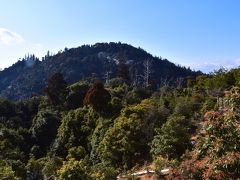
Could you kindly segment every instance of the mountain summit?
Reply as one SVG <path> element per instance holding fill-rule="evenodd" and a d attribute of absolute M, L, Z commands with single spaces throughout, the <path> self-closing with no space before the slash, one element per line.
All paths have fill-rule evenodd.
<path fill-rule="evenodd" d="M 202 73 L 200 72 L 195 72 L 188 68 L 178 66 L 164 58 L 154 57 L 141 48 L 136 48 L 128 44 L 116 43 L 110 42 L 112 43 L 97 43 L 93 45 L 84 45 L 80 47 L 68 49 L 66 47 L 63 51 L 59 51 L 56 55 L 49 56 L 49 52 L 45 57 L 43 57 L 41 61 L 33 55 L 26 57 L 9 67 L 0 72 L 0 91 L 2 96 L 15 100 L 24 99 L 30 97 L 34 94 L 42 94 L 48 78 L 55 73 L 59 72 L 62 73 L 66 81 L 70 84 L 85 78 L 94 76 L 104 81 L 107 79 L 116 77 L 120 64 L 125 64 L 128 68 L 130 80 L 135 83 L 143 83 L 144 79 L 144 74 L 148 73 L 150 79 L 154 81 L 158 86 L 162 83 L 164 79 L 170 81 L 181 77 L 183 78 L 187 76 L 195 76 Z"/>

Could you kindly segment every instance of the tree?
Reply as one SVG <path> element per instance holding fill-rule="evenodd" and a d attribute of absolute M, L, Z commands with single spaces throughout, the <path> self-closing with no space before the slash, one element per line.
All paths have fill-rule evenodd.
<path fill-rule="evenodd" d="M 82 82 L 84 83 L 76 83 L 70 86 L 69 88 L 70 92 L 68 94 L 66 98 L 66 106 L 70 109 L 75 109 L 83 106 L 84 98 L 85 97 L 87 92 L 89 88 L 89 84 Z"/>
<path fill-rule="evenodd" d="M 89 89 L 84 99 L 84 104 L 92 106 L 94 110 L 98 112 L 102 112 L 107 107 L 108 103 L 111 99 L 111 96 L 109 92 L 108 91 L 104 89 L 104 85 L 99 81 L 96 81 L 93 86 Z"/>
<path fill-rule="evenodd" d="M 180 166 L 173 171 L 173 176 L 183 177 L 179 179 L 238 179 L 240 176 L 240 136 L 239 119 L 240 97 L 240 89 L 235 87 L 226 93 L 225 99 L 227 103 L 225 107 L 224 111 L 210 111 L 204 114 L 205 121 L 202 128 L 200 129 L 202 133 L 197 136 L 197 143 L 194 150 L 187 154 L 187 158 L 182 161 Z"/>
<path fill-rule="evenodd" d="M 72 158 L 68 160 L 63 162 L 63 166 L 58 171 L 58 178 L 64 180 L 86 180 L 91 179 L 91 178 L 88 173 L 89 173 L 90 169 L 86 164 L 84 161 L 80 160 L 81 161 L 76 160 L 73 158 Z"/>
<path fill-rule="evenodd" d="M 145 60 L 143 64 L 144 68 L 144 87 L 147 88 L 150 86 L 150 77 L 152 73 L 152 62 L 148 59 L 146 60 Z"/>
<path fill-rule="evenodd" d="M 64 76 L 60 73 L 57 73 L 53 75 L 48 81 L 47 87 L 44 90 L 45 93 L 47 94 L 48 98 L 53 105 L 59 105 L 63 103 L 66 97 L 67 91 L 67 84 L 63 77 Z"/>
<path fill-rule="evenodd" d="M 149 149 L 148 143 L 152 138 L 152 134 L 156 117 L 149 116 L 153 108 L 153 103 L 149 100 L 144 100 L 139 104 L 135 106 L 131 106 L 122 110 L 121 114 L 114 122 L 113 126 L 107 130 L 102 141 L 100 142 L 98 150 L 97 150 L 101 160 L 101 162 L 107 163 L 111 166 L 117 168 L 121 168 L 128 169 L 134 166 L 138 162 L 142 162 L 144 158 L 148 159 Z"/>
<path fill-rule="evenodd" d="M 195 84 L 196 83 L 194 79 L 192 78 L 194 77 L 189 76 L 187 78 L 186 76 L 187 84 L 188 89 L 189 88 L 193 88 L 193 87 Z"/>
<path fill-rule="evenodd" d="M 34 156 L 30 156 L 30 158 L 27 164 L 26 168 L 28 172 L 28 175 L 27 173 L 28 178 L 26 179 L 43 179 L 43 175 L 42 170 L 44 166 L 45 162 L 45 159 L 43 158 L 39 159 L 35 159 L 35 157 Z"/>
<path fill-rule="evenodd" d="M 7 164 L 7 162 L 0 160 L 0 179 L 5 180 L 19 180 L 21 179 L 17 177 L 12 169 L 12 167 Z"/>
<path fill-rule="evenodd" d="M 50 179 L 50 177 L 54 176 L 55 178 L 57 174 L 57 170 L 61 168 L 62 164 L 62 159 L 56 156 L 52 156 L 54 157 L 47 157 L 45 158 L 46 160 L 44 164 L 44 166 L 42 170 L 43 176 L 44 174 L 44 179 Z"/>
<path fill-rule="evenodd" d="M 58 155 L 62 157 L 66 157 L 69 152 L 70 148 L 81 146 L 87 151 L 89 146 L 90 146 L 89 138 L 90 138 L 95 128 L 96 121 L 98 117 L 94 110 L 93 109 L 84 107 L 85 108 L 77 108 L 79 109 L 69 111 L 62 119 L 60 127 L 58 129 L 57 137 L 54 143 L 53 147 L 53 151 Z"/>
<path fill-rule="evenodd" d="M 45 111 L 39 111 L 38 113 L 33 120 L 33 123 L 30 129 L 32 136 L 35 140 L 36 144 L 38 144 L 41 148 L 42 149 L 46 149 L 47 146 L 48 148 L 53 141 L 57 133 L 57 130 L 59 126 L 60 122 L 60 118 L 57 113 L 58 112 L 54 112 L 47 110 Z"/>
<path fill-rule="evenodd" d="M 128 82 L 130 80 L 129 77 L 129 69 L 127 63 L 126 65 L 127 60 L 126 53 L 120 52 L 118 55 L 117 60 L 118 58 L 118 70 L 117 75 L 118 77 L 123 79 Z"/>
<path fill-rule="evenodd" d="M 129 72 L 128 65 L 124 63 L 120 62 L 118 65 L 118 77 L 123 79 L 128 82 L 129 80 Z"/>
<path fill-rule="evenodd" d="M 180 156 L 184 153 L 186 149 L 190 147 L 190 136 L 188 132 L 188 121 L 184 116 L 180 116 L 174 115 L 169 117 L 167 121 L 161 128 L 157 133 L 152 142 L 152 146 L 151 151 L 154 156 L 158 156 L 161 155 L 170 159 L 180 158 Z"/>

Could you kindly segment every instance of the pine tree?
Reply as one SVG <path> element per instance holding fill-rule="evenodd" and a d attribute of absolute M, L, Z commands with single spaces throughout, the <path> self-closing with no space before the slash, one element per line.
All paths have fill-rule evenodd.
<path fill-rule="evenodd" d="M 64 79 L 62 74 L 60 73 L 56 73 L 48 80 L 48 84 L 44 91 L 48 97 L 48 98 L 53 105 L 60 105 L 65 99 L 67 92 L 67 83 Z"/>
<path fill-rule="evenodd" d="M 106 107 L 111 98 L 111 97 L 108 91 L 104 89 L 104 85 L 99 81 L 96 81 L 93 86 L 89 89 L 85 97 L 84 102 L 85 105 L 89 105 L 92 106 L 95 111 L 99 112 L 103 111 Z"/>

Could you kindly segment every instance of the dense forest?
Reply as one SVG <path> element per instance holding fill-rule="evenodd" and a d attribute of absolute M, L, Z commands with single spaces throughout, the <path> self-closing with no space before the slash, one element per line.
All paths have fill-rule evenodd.
<path fill-rule="evenodd" d="M 237 179 L 240 175 L 240 68 L 229 70 L 221 69 L 209 74 L 204 74 L 174 64 L 165 59 L 154 57 L 142 49 L 119 43 L 99 43 L 92 46 L 87 45 L 58 52 L 56 55 L 47 54 L 41 61 L 33 55 L 29 55 L 10 67 L 0 72 L 0 87 L 2 96 L 0 100 L 0 179 L 84 179 L 115 179 L 119 177 L 132 178 L 131 173 L 143 169 L 153 169 L 155 178 L 206 179 Z M 167 169 L 167 173 L 163 173 L 163 169 Z"/>
<path fill-rule="evenodd" d="M 130 69 L 126 62 L 119 62 L 116 68 L 116 76 L 105 81 L 97 76 L 82 79 L 72 84 L 66 78 L 70 77 L 61 71 L 49 76 L 43 88 L 44 95 L 37 95 L 18 101 L 13 101 L 2 98 L 0 102 L 0 179 L 64 179 L 77 180 L 97 179 L 108 180 L 115 179 L 119 175 L 127 174 L 148 166 L 154 169 L 156 176 L 161 177 L 161 170 L 167 167 L 170 171 L 164 178 L 201 179 L 237 179 L 240 175 L 240 69 L 233 69 L 229 71 L 222 69 L 207 75 L 193 73 L 184 78 L 165 79 L 159 87 L 153 84 L 146 74 L 143 83 L 133 83 L 134 78 L 130 78 Z M 45 64 L 55 57 L 64 58 L 64 54 L 74 54 L 79 49 L 72 49 L 46 59 Z M 13 72 L 10 68 L 1 73 Z M 167 69 L 168 73 L 174 69 Z M 90 50 L 90 47 L 81 47 Z M 21 65 L 19 61 L 15 66 Z M 66 60 L 72 62 L 71 58 Z M 171 65 L 175 68 L 182 68 Z"/>
<path fill-rule="evenodd" d="M 195 77 L 201 74 L 201 72 L 195 72 L 188 68 L 175 65 L 166 59 L 162 59 L 161 57 L 155 57 L 140 48 L 136 48 L 130 45 L 122 43 L 97 43 L 93 45 L 84 45 L 80 47 L 70 49 L 66 48 L 54 55 L 49 52 L 41 60 L 33 55 L 27 55 L 16 63 L 10 67 L 0 71 L 0 95 L 9 99 L 16 100 L 28 98 L 37 95 L 43 95 L 43 88 L 46 86 L 48 78 L 55 73 L 62 73 L 68 84 L 71 84 L 77 82 L 81 79 L 92 77 L 96 77 L 106 83 L 108 80 L 117 76 L 119 64 L 124 71 L 124 66 L 128 66 L 128 72 L 129 70 L 128 78 L 132 84 L 139 85 L 145 84 L 145 86 L 151 83 L 158 87 L 167 82 L 171 84 L 177 79 L 183 78 L 187 76 L 191 76 Z"/>

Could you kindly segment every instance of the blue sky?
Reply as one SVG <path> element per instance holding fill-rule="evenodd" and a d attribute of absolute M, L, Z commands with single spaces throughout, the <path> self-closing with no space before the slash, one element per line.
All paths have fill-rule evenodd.
<path fill-rule="evenodd" d="M 154 55 L 160 56 L 178 64 L 189 66 L 194 69 L 209 72 L 222 66 L 228 68 L 240 66 L 240 1 L 236 0 L 168 0 L 58 0 L 8 0 L 1 2 L 0 11 L 0 68 L 4 68 L 9 66 L 28 53 L 34 53 L 40 57 L 46 54 L 47 50 L 51 52 L 56 52 L 61 49 L 75 47 L 85 44 L 93 44 L 97 42 L 125 42 L 137 47 L 141 47 Z"/>

